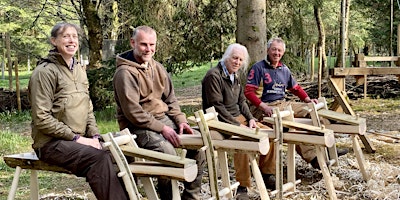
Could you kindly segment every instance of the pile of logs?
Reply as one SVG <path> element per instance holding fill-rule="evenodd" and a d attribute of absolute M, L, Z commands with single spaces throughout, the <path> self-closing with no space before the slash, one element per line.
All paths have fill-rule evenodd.
<path fill-rule="evenodd" d="M 399 81 L 396 76 L 387 75 L 385 76 L 369 76 L 367 84 L 367 93 L 368 97 L 373 98 L 380 98 L 384 99 L 393 98 L 400 98 L 400 86 Z M 363 97 L 364 89 L 364 85 L 356 85 L 355 78 L 350 76 L 346 78 L 346 92 L 349 98 L 349 99 L 356 100 Z M 300 78 L 298 81 L 299 83 L 309 95 L 310 97 L 314 98 L 318 97 L 318 82 L 307 82 L 306 80 L 302 81 Z M 324 80 L 321 88 L 322 96 L 328 98 L 332 98 L 333 94 L 326 80 Z M 288 97 L 290 99 L 295 98 L 290 93 Z"/>
<path fill-rule="evenodd" d="M 16 110 L 18 109 L 17 99 L 17 95 L 15 91 L 11 91 L 3 88 L 0 88 L 0 112 L 2 112 Z M 26 110 L 30 109 L 30 106 L 28 98 L 28 93 L 26 89 L 20 91 L 21 104 L 21 108 L 22 110 Z"/>

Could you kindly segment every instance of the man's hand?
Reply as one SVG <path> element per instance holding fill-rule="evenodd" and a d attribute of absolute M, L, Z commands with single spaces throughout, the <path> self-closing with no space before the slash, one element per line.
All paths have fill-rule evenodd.
<path fill-rule="evenodd" d="M 250 128 L 256 128 L 257 127 L 255 119 L 251 119 L 250 121 L 249 119 L 249 125 L 248 123 L 249 127 Z"/>
<path fill-rule="evenodd" d="M 183 134 L 184 133 L 189 134 L 193 134 L 193 129 L 189 126 L 190 125 L 186 123 L 182 123 L 180 124 L 179 125 L 179 134 Z"/>
<path fill-rule="evenodd" d="M 161 133 L 164 137 L 165 138 L 175 147 L 179 147 L 180 145 L 180 139 L 178 135 L 175 131 L 175 130 L 168 126 L 164 125 Z M 180 126 L 180 131 L 181 129 L 181 124 Z"/>
<path fill-rule="evenodd" d="M 102 147 L 98 139 L 96 138 L 92 138 L 80 137 L 75 141 L 78 143 L 86 145 L 91 146 L 97 149 L 102 149 Z"/>
<path fill-rule="evenodd" d="M 272 107 L 268 106 L 266 103 L 262 102 L 259 106 L 259 107 L 264 113 L 267 117 L 271 117 L 273 112 L 273 111 Z"/>
<path fill-rule="evenodd" d="M 316 99 L 310 99 L 310 97 L 306 97 L 308 98 L 304 99 L 304 102 L 307 103 L 314 102 L 312 103 L 318 104 L 318 100 Z"/>

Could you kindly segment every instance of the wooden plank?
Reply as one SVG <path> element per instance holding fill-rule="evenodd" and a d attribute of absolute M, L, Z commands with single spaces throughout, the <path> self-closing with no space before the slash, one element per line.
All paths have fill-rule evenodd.
<path fill-rule="evenodd" d="M 47 171 L 52 171 L 62 173 L 66 173 L 71 174 L 71 172 L 61 167 L 54 165 L 49 164 L 38 159 L 38 158 L 34 152 L 30 152 L 28 153 L 24 153 L 11 155 L 7 155 L 3 157 L 6 164 L 10 167 L 15 168 L 18 166 L 22 168 L 23 169 L 42 170 Z"/>
<path fill-rule="evenodd" d="M 369 56 L 365 56 L 364 59 L 364 61 L 368 61 L 366 62 L 373 61 L 395 61 L 399 60 L 398 57 L 399 56 L 374 56 L 376 57 Z"/>
<path fill-rule="evenodd" d="M 358 126 L 342 124 L 327 124 L 326 123 L 325 128 L 333 130 L 336 134 L 337 133 L 354 134 L 363 135 L 366 133 L 366 126 L 365 124 Z"/>
<path fill-rule="evenodd" d="M 336 112 L 331 110 L 321 109 L 322 110 L 318 110 L 318 115 L 325 118 L 336 121 L 346 124 L 351 125 L 359 125 L 366 124 L 366 119 L 364 118 L 359 117 L 350 115 L 348 114 Z"/>
<path fill-rule="evenodd" d="M 210 130 L 214 130 L 225 134 L 237 136 L 248 140 L 255 141 L 260 141 L 266 139 L 267 139 L 268 135 L 258 134 L 256 130 L 257 129 L 252 129 L 248 128 L 221 122 L 215 120 L 211 120 L 207 122 L 207 123 Z"/>
<path fill-rule="evenodd" d="M 373 144 L 366 135 L 359 135 L 359 137 L 364 145 L 365 148 L 367 152 L 371 153 L 375 153 L 376 151 L 376 149 L 374 145 Z"/>
<path fill-rule="evenodd" d="M 147 162 L 135 162 L 129 164 L 130 170 L 136 176 L 145 176 L 162 177 L 166 177 L 179 180 L 182 181 L 192 182 L 197 176 L 197 165 L 192 165 L 185 168 L 168 167 L 159 165 L 156 163 L 150 162 L 151 164 Z"/>
<path fill-rule="evenodd" d="M 288 143 L 297 144 L 306 144 L 321 145 L 329 147 L 333 146 L 335 144 L 335 140 L 333 132 L 330 132 L 324 135 L 313 135 L 306 131 L 291 131 L 287 132 L 283 132 L 283 138 L 284 142 Z M 270 132 L 269 130 L 265 130 L 268 132 L 270 141 L 274 140 L 275 138 L 275 134 Z M 264 132 L 263 128 L 260 132 Z"/>
<path fill-rule="evenodd" d="M 356 115 L 355 114 L 348 102 L 346 98 L 347 96 L 346 92 L 344 90 L 340 90 L 339 85 L 336 84 L 336 83 L 338 80 L 337 79 L 329 78 L 329 83 L 335 95 L 335 100 L 338 101 L 341 106 L 341 107 L 345 113 L 352 115 Z"/>
<path fill-rule="evenodd" d="M 351 137 L 353 144 L 353 149 L 356 156 L 356 158 L 358 162 L 359 168 L 362 174 L 365 181 L 368 181 L 370 178 L 370 173 L 366 171 L 368 167 L 365 161 L 365 159 L 358 141 L 356 135 L 352 135 Z"/>
<path fill-rule="evenodd" d="M 182 158 L 178 156 L 168 154 L 151 150 L 141 148 L 137 148 L 128 146 L 120 146 L 121 149 L 125 156 L 136 157 L 143 158 L 147 160 L 159 162 L 170 166 L 182 168 L 190 167 L 192 165 L 196 165 L 196 161 L 192 159 Z"/>
<path fill-rule="evenodd" d="M 354 75 L 390 75 L 388 74 L 396 75 L 400 74 L 400 68 L 398 67 L 364 67 L 362 68 L 336 68 L 330 69 L 330 74 L 334 77 L 340 77 Z"/>
<path fill-rule="evenodd" d="M 306 124 L 302 124 L 297 122 L 285 120 L 282 120 L 282 123 L 283 127 L 290 128 L 298 130 L 302 130 L 307 131 L 308 134 L 314 134 L 323 136 L 324 135 L 333 134 L 333 131 L 331 130 L 318 127 Z M 264 117 L 264 121 L 272 124 L 274 119 L 270 117 Z"/>
<path fill-rule="evenodd" d="M 244 151 L 260 153 L 260 154 L 265 155 L 268 153 L 269 149 L 269 139 L 267 139 L 261 140 L 257 142 L 253 141 L 247 141 L 242 139 L 242 138 L 233 136 L 231 139 L 217 140 L 212 140 L 215 149 L 223 149 L 227 151 Z M 181 145 L 182 148 L 197 149 L 201 148 L 203 146 L 203 142 L 201 136 L 197 135 L 180 135 Z M 267 133 L 262 133 L 265 134 Z"/>

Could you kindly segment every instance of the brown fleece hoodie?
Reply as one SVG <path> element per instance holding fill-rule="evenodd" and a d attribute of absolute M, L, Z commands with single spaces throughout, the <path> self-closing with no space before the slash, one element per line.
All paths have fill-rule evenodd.
<path fill-rule="evenodd" d="M 185 123 L 187 122 L 185 114 L 181 112 L 177 99 L 175 96 L 172 82 L 167 72 L 162 65 L 153 59 L 149 62 L 147 67 L 138 64 L 134 59 L 132 50 L 120 54 L 116 58 L 117 68 L 113 78 L 113 83 L 115 99 L 117 104 L 117 118 L 120 129 L 128 128 L 139 129 L 149 129 L 157 132 L 161 132 L 164 125 L 158 120 L 166 115 L 170 117 L 176 124 Z"/>

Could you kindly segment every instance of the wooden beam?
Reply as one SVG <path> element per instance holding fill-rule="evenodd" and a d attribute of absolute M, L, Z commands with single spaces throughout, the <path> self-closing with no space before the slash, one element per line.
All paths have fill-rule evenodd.
<path fill-rule="evenodd" d="M 62 173 L 66 173 L 71 174 L 71 172 L 61 167 L 54 165 L 52 165 L 38 159 L 38 158 L 34 152 L 29 152 L 31 153 L 24 153 L 4 156 L 3 158 L 6 164 L 10 167 L 15 168 L 18 166 L 22 168 L 23 169 L 30 169 L 37 170 L 52 171 Z"/>
<path fill-rule="evenodd" d="M 376 57 L 370 56 L 365 56 L 364 59 L 364 61 L 368 62 L 371 61 L 397 61 L 398 59 L 398 57 L 396 56 L 374 56 Z"/>
<path fill-rule="evenodd" d="M 336 83 L 335 79 L 331 78 L 329 79 L 329 83 L 331 86 L 332 90 L 334 93 L 336 98 L 334 99 L 340 102 L 339 103 L 344 112 L 351 115 L 355 115 L 355 114 L 351 107 L 346 98 L 347 96 L 346 92 L 344 90 L 340 90 L 338 85 Z"/>
<path fill-rule="evenodd" d="M 282 120 L 282 123 L 283 127 L 290 128 L 300 131 L 306 131 L 306 133 L 313 135 L 317 135 L 322 136 L 326 135 L 333 134 L 333 131 L 328 129 L 326 129 L 319 127 L 311 125 L 299 123 L 297 122 L 285 120 Z M 273 118 L 268 117 L 264 117 L 264 121 L 269 123 L 273 123 Z"/>
<path fill-rule="evenodd" d="M 269 140 L 267 136 L 266 139 L 258 141 L 259 142 L 244 140 L 242 138 L 235 136 L 233 136 L 233 137 L 229 139 L 219 140 L 212 140 L 215 149 L 224 149 L 227 151 L 243 151 L 261 153 L 259 154 L 265 155 L 268 153 L 269 149 Z M 179 135 L 181 142 L 181 147 L 183 148 L 194 149 L 198 149 L 202 147 L 203 145 L 202 137 L 199 135 L 189 135 L 185 134 L 187 135 Z M 261 133 L 264 134 L 266 133 Z"/>
<path fill-rule="evenodd" d="M 366 124 L 366 119 L 364 118 L 359 117 L 347 114 L 336 112 L 331 110 L 321 109 L 317 111 L 319 116 L 342 123 L 350 125 L 359 125 Z"/>
<path fill-rule="evenodd" d="M 361 68 L 336 68 L 330 69 L 330 74 L 334 77 L 339 77 L 353 75 L 389 75 L 387 74 L 399 75 L 400 73 L 400 67 L 365 67 Z"/>
<path fill-rule="evenodd" d="M 196 161 L 192 159 L 182 158 L 178 156 L 168 154 L 151 150 L 141 148 L 137 148 L 128 146 L 120 146 L 120 148 L 124 154 L 126 156 L 143 158 L 147 160 L 154 161 L 171 166 L 184 168 L 189 167 L 192 165 L 196 165 Z"/>
<path fill-rule="evenodd" d="M 208 120 L 207 123 L 210 130 L 213 130 L 230 135 L 238 136 L 243 138 L 247 140 L 256 141 L 260 141 L 266 139 L 267 139 L 267 135 L 258 134 L 256 129 L 252 129 L 235 125 L 230 124 L 213 120 Z"/>
<path fill-rule="evenodd" d="M 168 177 L 174 179 L 176 179 L 182 181 L 192 182 L 197 176 L 197 165 L 194 165 L 184 168 L 169 167 L 160 165 L 154 162 L 135 162 L 129 164 L 130 170 L 132 173 L 138 176 L 143 176 L 164 177 Z"/>

